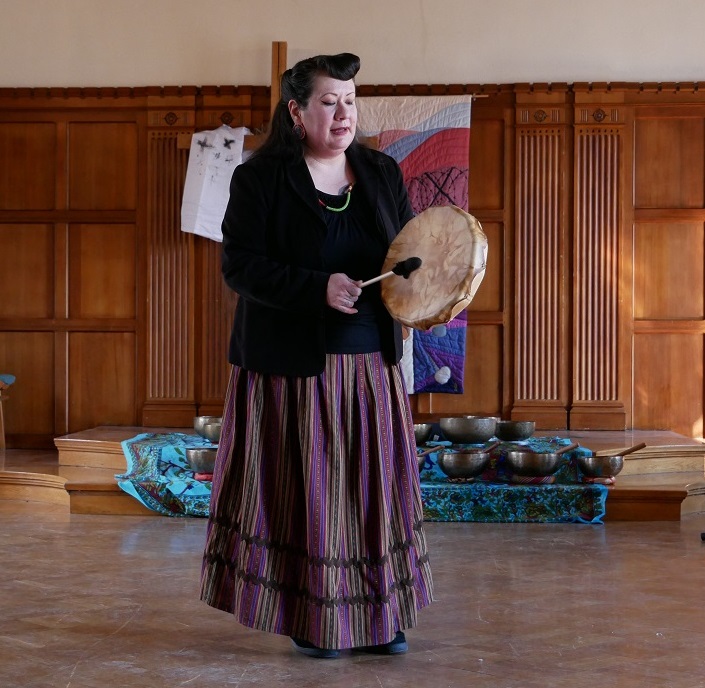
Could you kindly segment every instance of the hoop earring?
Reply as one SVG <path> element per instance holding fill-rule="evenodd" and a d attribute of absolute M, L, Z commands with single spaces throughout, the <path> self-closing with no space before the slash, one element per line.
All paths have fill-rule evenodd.
<path fill-rule="evenodd" d="M 306 136 L 306 131 L 304 125 L 301 123 L 294 125 L 292 129 L 293 135 L 302 141 Z"/>

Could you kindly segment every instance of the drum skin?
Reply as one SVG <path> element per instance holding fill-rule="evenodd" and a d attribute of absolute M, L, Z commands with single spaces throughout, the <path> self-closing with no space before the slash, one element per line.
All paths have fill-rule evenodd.
<path fill-rule="evenodd" d="M 455 205 L 430 207 L 409 221 L 390 245 L 382 270 L 383 273 L 389 271 L 399 262 L 414 256 L 421 258 L 423 264 L 406 279 L 395 275 L 382 281 L 381 288 L 382 299 L 391 316 L 403 325 L 419 330 L 424 330 L 450 321 L 472 301 L 485 273 L 488 247 L 487 238 L 476 218 Z"/>

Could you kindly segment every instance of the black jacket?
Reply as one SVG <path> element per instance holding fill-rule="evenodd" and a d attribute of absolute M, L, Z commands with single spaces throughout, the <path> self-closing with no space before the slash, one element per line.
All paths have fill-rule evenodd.
<path fill-rule="evenodd" d="M 304 161 L 293 162 L 260 154 L 238 166 L 232 177 L 229 201 L 222 225 L 223 235 L 222 269 L 225 282 L 239 295 L 230 342 L 229 361 L 245 369 L 265 373 L 306 377 L 321 374 L 325 364 L 324 316 L 327 310 L 326 295 L 329 273 L 324 271 L 321 254 L 326 231 L 326 225 L 311 176 Z M 385 154 L 354 144 L 345 152 L 356 176 L 356 190 L 364 193 L 371 207 L 376 208 L 376 228 L 388 245 L 413 215 L 400 168 L 394 160 Z M 394 333 L 382 339 L 394 343 L 384 352 L 386 360 L 397 363 L 402 355 L 401 328 L 390 316 L 388 326 Z"/>

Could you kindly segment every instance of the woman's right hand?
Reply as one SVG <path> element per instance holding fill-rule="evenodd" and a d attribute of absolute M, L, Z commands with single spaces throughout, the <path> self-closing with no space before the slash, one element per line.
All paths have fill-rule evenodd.
<path fill-rule="evenodd" d="M 335 273 L 330 276 L 327 287 L 327 303 L 330 307 L 347 314 L 354 314 L 358 312 L 354 307 L 355 303 L 362 291 L 360 287 L 361 280 L 353 280 L 343 273 Z"/>

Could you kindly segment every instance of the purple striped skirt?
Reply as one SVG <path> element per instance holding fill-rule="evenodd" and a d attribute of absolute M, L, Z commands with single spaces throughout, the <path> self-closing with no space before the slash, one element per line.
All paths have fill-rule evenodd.
<path fill-rule="evenodd" d="M 216 462 L 201 582 L 201 599 L 211 606 L 232 613 L 244 626 L 304 639 L 322 648 L 346 648 L 390 642 L 397 631 L 416 626 L 418 610 L 432 602 L 432 579 L 422 522 L 422 510 L 414 436 L 407 393 L 399 367 L 385 363 L 380 353 L 328 355 L 324 372 L 316 377 L 303 378 L 266 375 L 233 368 L 225 403 L 222 434 Z"/>

